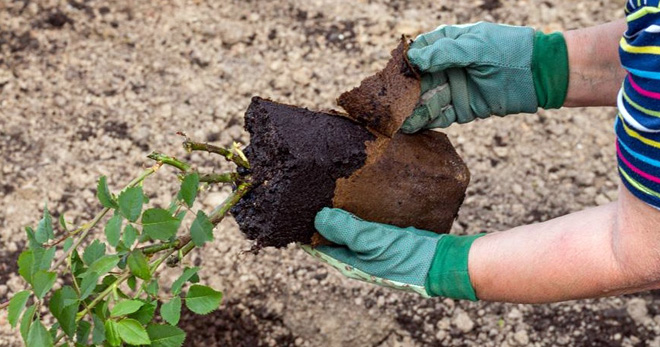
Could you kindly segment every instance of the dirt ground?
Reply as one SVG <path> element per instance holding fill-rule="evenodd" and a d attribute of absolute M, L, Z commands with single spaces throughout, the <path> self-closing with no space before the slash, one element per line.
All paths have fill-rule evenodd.
<path fill-rule="evenodd" d="M 621 18 L 624 0 L 577 1 L 559 0 L 426 0 L 422 1 L 368 0 L 179 1 L 0 0 L 0 279 L 0 301 L 4 301 L 24 285 L 15 273 L 16 256 L 24 244 L 23 226 L 36 223 L 44 201 L 57 214 L 67 211 L 67 217 L 80 223 L 100 208 L 94 197 L 96 178 L 105 173 L 115 190 L 150 163 L 145 156 L 153 150 L 182 155 L 177 131 L 185 131 L 193 138 L 228 145 L 234 140 L 248 142 L 241 118 L 253 94 L 316 109 L 333 108 L 337 96 L 383 66 L 401 33 L 413 35 L 447 24 L 484 20 L 534 26 L 547 31 L 577 28 Z M 526 345 L 589 345 L 660 346 L 660 293 L 651 292 L 606 299 L 577 301 L 551 305 L 521 305 L 461 302 L 448 299 L 427 300 L 350 280 L 312 259 L 296 247 L 263 250 L 257 257 L 240 253 L 251 246 L 229 219 L 216 229 L 216 240 L 194 255 L 192 261 L 205 267 L 201 280 L 225 291 L 226 298 L 220 310 L 202 319 L 187 315 L 182 326 L 189 332 L 187 345 L 228 346 L 411 346 L 434 345 L 499 346 Z M 473 180 L 453 232 L 459 234 L 503 230 L 526 223 L 533 223 L 617 199 L 613 128 L 614 108 L 564 110 L 486 120 L 447 129 L 447 133 L 472 171 Z M 175 192 L 177 181 L 167 171 L 148 187 L 157 195 Z M 8 327 L 5 311 L 0 313 L 0 346 L 18 345 L 21 339 Z M 217 188 L 200 198 L 208 210 L 220 202 L 228 191 Z M 185 157 L 209 171 L 217 161 L 205 156 Z"/>

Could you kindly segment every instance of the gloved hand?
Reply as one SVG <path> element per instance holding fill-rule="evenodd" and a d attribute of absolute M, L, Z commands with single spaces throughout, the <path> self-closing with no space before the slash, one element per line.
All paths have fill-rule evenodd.
<path fill-rule="evenodd" d="M 481 22 L 467 25 L 442 26 L 431 32 L 418 36 L 408 50 L 408 60 L 422 72 L 422 94 L 419 104 L 403 125 L 402 130 L 408 134 L 424 129 L 446 127 L 455 122 L 466 123 L 478 118 L 486 118 L 493 114 L 500 116 L 517 113 L 534 113 L 539 106 L 546 109 L 562 107 L 568 87 L 568 55 L 565 40 L 561 33 L 544 34 L 529 27 L 520 27 Z"/>
<path fill-rule="evenodd" d="M 465 236 L 443 235 L 410 227 L 405 229 L 387 225 L 365 221 L 341 209 L 325 208 L 316 215 L 315 227 L 323 236 L 338 246 L 320 246 L 313 248 L 309 245 L 301 246 L 305 251 L 336 268 L 347 277 L 406 291 L 416 292 L 426 297 L 439 296 L 476 301 L 476 294 L 469 280 L 467 264 L 469 250 L 473 241 L 484 234 Z"/>

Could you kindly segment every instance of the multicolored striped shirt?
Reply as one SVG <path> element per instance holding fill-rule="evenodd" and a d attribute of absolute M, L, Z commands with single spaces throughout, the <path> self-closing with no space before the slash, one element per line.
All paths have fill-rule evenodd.
<path fill-rule="evenodd" d="M 622 181 L 632 194 L 653 207 L 660 209 L 660 15 L 659 0 L 628 0 L 625 9 L 628 27 L 621 40 L 619 50 L 621 63 L 628 72 L 618 96 L 618 116 L 615 123 L 617 142 L 616 146 L 618 161 L 618 168 Z"/>

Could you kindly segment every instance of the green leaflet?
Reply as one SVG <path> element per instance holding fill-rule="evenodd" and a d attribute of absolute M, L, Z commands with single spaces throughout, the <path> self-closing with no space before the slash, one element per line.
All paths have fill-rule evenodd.
<path fill-rule="evenodd" d="M 142 208 L 144 200 L 144 196 L 143 191 L 141 185 L 136 187 L 128 188 L 122 192 L 120 194 L 118 198 L 119 209 L 122 215 L 130 221 L 135 222 L 139 218 Z"/>
<path fill-rule="evenodd" d="M 151 347 L 178 347 L 182 346 L 186 336 L 185 332 L 179 328 L 175 326 L 167 325 L 159 325 L 154 324 L 147 326 L 147 332 L 151 341 Z"/>
<path fill-rule="evenodd" d="M 78 328 L 76 332 L 76 342 L 81 345 L 86 346 L 88 343 L 89 337 L 91 330 L 91 323 L 88 322 L 83 320 L 78 323 Z"/>
<path fill-rule="evenodd" d="M 137 300 L 126 300 L 118 302 L 111 310 L 110 313 L 111 317 L 117 317 L 127 315 L 135 312 L 139 310 L 144 304 L 144 302 Z"/>
<path fill-rule="evenodd" d="M 151 274 L 149 264 L 146 257 L 141 250 L 136 249 L 128 255 L 127 263 L 132 274 L 139 278 L 147 281 L 151 279 Z"/>
<path fill-rule="evenodd" d="M 97 197 L 103 206 L 107 208 L 116 209 L 118 206 L 117 202 L 112 196 L 108 188 L 106 176 L 101 176 L 98 181 L 97 188 Z"/>
<path fill-rule="evenodd" d="M 76 331 L 76 323 L 75 321 L 79 306 L 77 294 L 73 288 L 69 286 L 64 286 L 53 293 L 53 294 L 49 301 L 49 310 L 57 320 L 61 328 L 69 337 L 73 337 Z"/>
<path fill-rule="evenodd" d="M 216 310 L 220 304 L 222 297 L 222 293 L 207 286 L 199 285 L 195 284 L 190 287 L 186 296 L 185 303 L 190 310 L 196 313 L 204 315 Z"/>
<path fill-rule="evenodd" d="M 33 275 L 32 286 L 35 294 L 39 299 L 43 299 L 47 292 L 51 289 L 55 282 L 56 278 L 56 272 L 49 272 L 44 270 L 40 270 Z"/>
<path fill-rule="evenodd" d="M 191 226 L 190 232 L 192 240 L 197 247 L 201 247 L 208 241 L 213 240 L 213 225 L 208 218 L 204 211 L 200 210 L 197 213 L 196 217 Z"/>
<path fill-rule="evenodd" d="M 196 267 L 191 267 L 193 268 L 185 268 L 184 271 L 181 276 L 174 281 L 172 285 L 171 290 L 173 295 L 178 295 L 181 291 L 183 285 L 187 281 L 191 279 L 195 275 L 196 275 L 200 268 Z"/>
<path fill-rule="evenodd" d="M 105 255 L 106 246 L 98 240 L 95 240 L 85 248 L 82 259 L 85 264 L 89 266 L 95 261 Z"/>
<path fill-rule="evenodd" d="M 123 236 L 123 241 L 126 247 L 131 248 L 136 239 L 139 233 L 137 229 L 132 225 L 128 223 L 124 229 Z"/>
<path fill-rule="evenodd" d="M 20 325 L 20 333 L 24 341 L 27 343 L 28 333 L 33 321 L 37 305 L 38 304 L 34 303 L 26 309 L 21 320 Z"/>
<path fill-rule="evenodd" d="M 121 340 L 120 335 L 118 329 L 118 324 L 114 321 L 110 319 L 108 319 L 105 323 L 105 336 L 108 343 L 112 346 L 118 346 L 121 344 Z"/>
<path fill-rule="evenodd" d="M 192 207 L 198 192 L 199 180 L 199 175 L 195 172 L 185 176 L 182 182 L 178 197 L 185 202 L 188 207 Z"/>
<path fill-rule="evenodd" d="M 121 215 L 117 214 L 110 218 L 107 223 L 105 227 L 105 234 L 108 242 L 112 247 L 116 247 L 119 243 L 120 238 L 121 234 L 121 230 L 123 219 Z"/>
<path fill-rule="evenodd" d="M 46 347 L 53 346 L 53 340 L 51 336 L 41 322 L 37 320 L 38 321 L 33 322 L 29 329 L 27 341 L 27 346 L 33 346 Z"/>
<path fill-rule="evenodd" d="M 37 242 L 43 244 L 49 240 L 54 238 L 54 234 L 52 222 L 52 218 L 46 206 L 44 206 L 43 217 L 39 222 L 37 229 L 35 233 L 35 238 Z"/>
<path fill-rule="evenodd" d="M 178 296 L 174 296 L 169 302 L 165 303 L 161 306 L 160 313 L 162 318 L 168 323 L 175 326 L 177 325 L 180 319 L 181 310 L 182 306 L 181 298 Z"/>
<path fill-rule="evenodd" d="M 23 310 L 30 295 L 30 291 L 25 290 L 19 292 L 15 294 L 9 302 L 8 311 L 8 320 L 13 329 L 15 328 L 21 314 Z"/>
<path fill-rule="evenodd" d="M 123 319 L 117 323 L 119 335 L 123 341 L 129 344 L 134 345 L 141 345 L 150 344 L 151 342 L 146 330 L 139 322 L 133 319 Z"/>
<path fill-rule="evenodd" d="M 181 221 L 170 214 L 168 210 L 157 208 L 153 208 L 145 211 L 142 217 L 143 231 L 145 233 L 152 239 L 164 241 L 168 240 L 175 235 Z"/>

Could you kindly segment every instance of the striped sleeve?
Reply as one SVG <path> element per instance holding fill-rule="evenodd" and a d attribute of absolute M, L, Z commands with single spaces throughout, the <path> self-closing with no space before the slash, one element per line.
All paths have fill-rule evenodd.
<path fill-rule="evenodd" d="M 618 116 L 615 122 L 617 141 L 616 146 L 619 172 L 622 181 L 632 194 L 653 207 L 660 209 L 660 15 L 659 0 L 628 0 L 625 9 L 628 27 L 621 40 L 619 49 L 621 64 L 628 72 L 618 96 Z"/>

